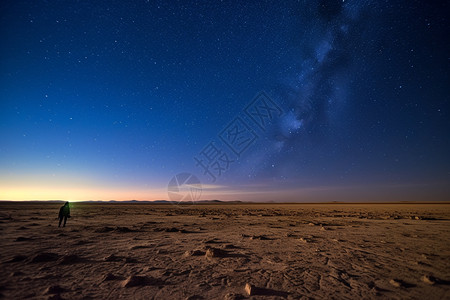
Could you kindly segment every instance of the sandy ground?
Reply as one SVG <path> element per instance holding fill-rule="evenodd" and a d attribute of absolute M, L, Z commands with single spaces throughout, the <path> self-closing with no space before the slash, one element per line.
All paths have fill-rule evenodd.
<path fill-rule="evenodd" d="M 200 205 L 190 206 L 130 204 L 72 204 L 72 215 L 65 228 L 58 228 L 56 218 L 60 204 L 12 204 L 0 203 L 0 273 L 0 293 L 3 298 L 12 299 L 235 299 L 450 299 L 450 204 L 375 204 L 316 204 Z"/>

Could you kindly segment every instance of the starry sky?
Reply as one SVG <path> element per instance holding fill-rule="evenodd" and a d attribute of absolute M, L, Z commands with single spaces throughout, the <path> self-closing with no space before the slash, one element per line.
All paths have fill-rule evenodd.
<path fill-rule="evenodd" d="M 449 37 L 448 2 L 351 0 L 249 1 L 39 1 L 5 0 L 0 6 L 0 199 L 23 200 L 37 199 L 90 200 L 145 200 L 168 199 L 167 185 L 176 174 L 193 174 L 202 184 L 202 199 L 257 201 L 320 201 L 449 200 L 450 190 Z"/>

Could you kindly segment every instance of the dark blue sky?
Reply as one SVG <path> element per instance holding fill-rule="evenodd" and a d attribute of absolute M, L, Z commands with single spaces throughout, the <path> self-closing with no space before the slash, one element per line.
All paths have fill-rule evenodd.
<path fill-rule="evenodd" d="M 254 200 L 307 200 L 318 193 L 330 200 L 337 190 L 370 192 L 395 190 L 395 195 L 425 194 L 434 199 L 448 199 L 448 185 L 450 181 L 449 26 L 447 18 L 448 4 L 419 1 L 319 1 L 127 1 L 3 1 L 0 5 L 0 98 L 0 199 L 167 199 L 166 188 L 169 181 L 177 173 L 186 172 L 197 175 L 204 187 L 203 198 Z M 259 108 L 260 116 L 245 113 L 246 105 Z M 269 97 L 263 102 L 255 98 L 262 90 Z M 264 103 L 281 110 L 264 110 Z M 262 118 L 267 121 L 262 128 L 256 123 Z M 243 136 L 230 135 L 234 128 Z"/>

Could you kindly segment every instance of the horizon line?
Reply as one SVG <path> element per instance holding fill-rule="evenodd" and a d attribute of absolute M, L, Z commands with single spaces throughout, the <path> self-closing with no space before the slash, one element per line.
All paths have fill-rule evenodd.
<path fill-rule="evenodd" d="M 67 200 L 55 199 L 37 200 L 33 199 L 21 200 L 14 200 L 0 199 L 0 203 L 16 202 L 27 203 L 33 202 L 46 203 L 58 203 L 62 202 L 85 203 L 93 203 L 116 204 L 124 203 L 129 204 L 169 204 L 184 205 L 207 204 L 228 204 L 226 203 L 235 204 L 450 204 L 450 200 L 432 200 L 428 201 L 420 200 L 404 200 L 398 201 L 394 200 L 390 201 L 383 200 L 377 201 L 323 201 L 318 200 L 314 202 L 308 201 L 275 201 L 271 200 L 265 201 L 253 201 L 231 200 L 220 200 L 216 199 L 208 200 L 184 201 L 158 200 L 113 200 Z"/>

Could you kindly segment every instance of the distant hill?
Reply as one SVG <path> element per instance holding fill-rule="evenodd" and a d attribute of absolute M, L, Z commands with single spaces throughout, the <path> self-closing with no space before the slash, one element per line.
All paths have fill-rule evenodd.
<path fill-rule="evenodd" d="M 180 202 L 167 200 L 126 200 L 122 201 L 114 200 L 103 201 L 97 200 L 79 201 L 76 203 L 126 203 L 147 204 L 198 204 L 231 203 L 245 203 L 241 201 L 224 201 L 215 199 L 213 200 L 201 200 L 192 202 L 188 201 L 184 201 Z"/>

